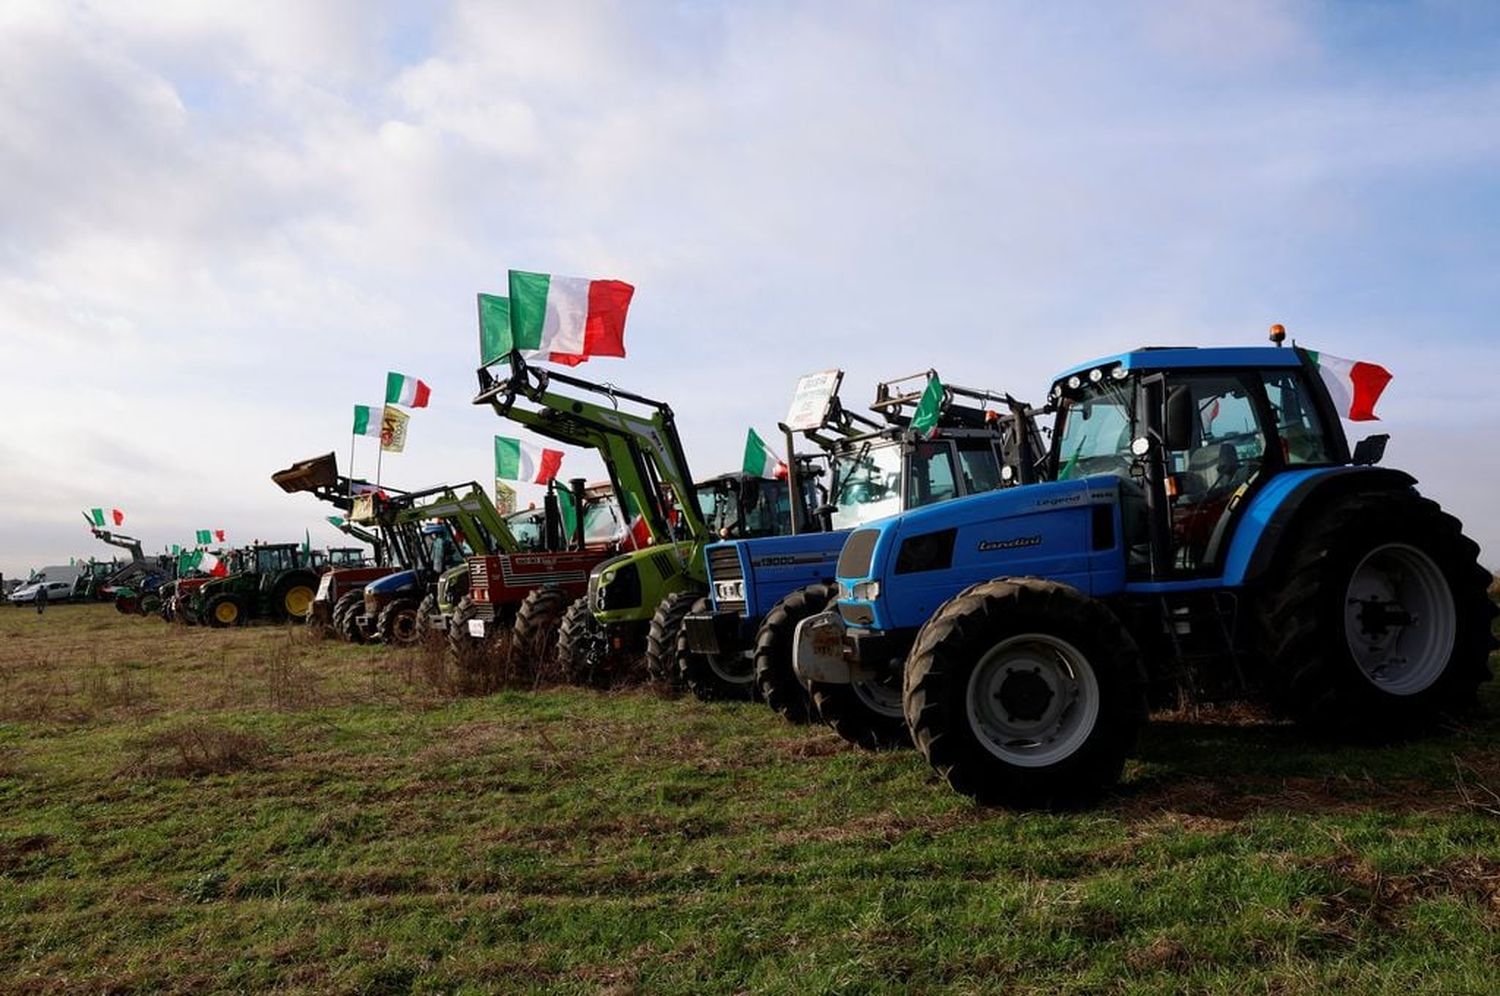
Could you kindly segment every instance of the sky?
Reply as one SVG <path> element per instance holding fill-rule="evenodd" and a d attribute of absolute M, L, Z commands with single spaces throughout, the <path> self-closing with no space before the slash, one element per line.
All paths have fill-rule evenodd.
<path fill-rule="evenodd" d="M 1463 519 L 1491 565 L 1500 564 L 1495 381 L 1500 372 L 1500 4 L 1484 3 L 1079 2 L 1062 4 L 921 2 L 429 3 L 0 0 L 0 363 L 10 415 L 0 436 L 0 572 L 112 552 L 87 534 L 80 509 L 118 506 L 149 550 L 219 527 L 233 539 L 340 541 L 314 498 L 282 494 L 269 475 L 295 460 L 333 450 L 349 469 L 351 405 L 379 403 L 389 369 L 427 380 L 433 404 L 413 414 L 407 450 L 382 461 L 383 481 L 406 488 L 492 477 L 491 436 L 516 431 L 472 400 L 477 356 L 476 292 L 504 293 L 508 268 L 629 281 L 637 288 L 627 327 L 628 358 L 593 360 L 582 373 L 672 404 L 696 476 L 738 469 L 747 425 L 770 439 L 800 373 L 842 367 L 846 402 L 863 406 L 877 381 L 934 368 L 948 381 L 1042 401 L 1053 373 L 1089 358 L 1147 344 L 1259 344 L 1274 321 L 1308 347 L 1383 364 L 1395 374 L 1374 423 L 1346 424 L 1353 437 L 1389 431 L 1387 458 Z M 601 475 L 596 457 L 572 451 L 563 474 Z M 375 440 L 358 440 L 354 471 L 374 473 Z"/>

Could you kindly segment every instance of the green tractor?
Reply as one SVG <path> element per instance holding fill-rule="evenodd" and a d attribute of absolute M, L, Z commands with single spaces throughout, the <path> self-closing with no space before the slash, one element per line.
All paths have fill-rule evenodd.
<path fill-rule="evenodd" d="M 565 674 L 575 683 L 611 682 L 631 654 L 644 650 L 649 673 L 667 679 L 675 670 L 677 632 L 689 607 L 707 591 L 703 547 L 719 539 L 783 534 L 792 531 L 792 491 L 787 482 L 731 473 L 696 485 L 689 471 L 671 408 L 665 403 L 557 371 L 532 368 L 514 353 L 503 362 L 510 368 L 498 377 L 487 367 L 478 371 L 480 389 L 474 401 L 548 439 L 598 450 L 627 516 L 630 551 L 597 564 L 589 574 L 585 592 L 569 603 L 558 621 L 557 658 Z M 795 512 L 802 522 L 811 521 L 813 487 L 799 489 L 806 499 Z M 597 401 L 564 393 L 559 388 L 589 392 Z"/>
<path fill-rule="evenodd" d="M 213 628 L 242 625 L 251 620 L 303 623 L 310 609 L 319 582 L 309 551 L 294 543 L 279 544 L 257 544 L 243 552 L 240 561 L 242 569 L 225 577 L 212 579 L 198 589 L 196 600 L 200 620 Z"/>

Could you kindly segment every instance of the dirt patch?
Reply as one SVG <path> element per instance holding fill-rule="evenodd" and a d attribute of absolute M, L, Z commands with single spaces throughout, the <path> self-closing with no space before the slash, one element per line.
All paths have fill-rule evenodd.
<path fill-rule="evenodd" d="M 269 741 L 257 734 L 227 729 L 200 723 L 192 723 L 134 740 L 130 746 L 131 755 L 121 770 L 122 774 L 145 776 L 191 777 L 258 769 L 268 766 L 271 753 Z"/>
<path fill-rule="evenodd" d="M 31 834 L 0 840 L 0 874 L 13 872 L 32 859 L 49 851 L 57 842 L 57 838 L 49 834 Z"/>
<path fill-rule="evenodd" d="M 1410 905 L 1421 900 L 1450 896 L 1477 904 L 1491 927 L 1500 926 L 1500 861 L 1479 856 L 1452 860 L 1414 873 L 1383 873 L 1352 854 L 1303 862 L 1327 876 L 1332 888 L 1327 894 L 1315 897 L 1307 903 L 1328 934 L 1351 941 L 1361 924 L 1374 923 L 1385 929 L 1397 925 Z"/>

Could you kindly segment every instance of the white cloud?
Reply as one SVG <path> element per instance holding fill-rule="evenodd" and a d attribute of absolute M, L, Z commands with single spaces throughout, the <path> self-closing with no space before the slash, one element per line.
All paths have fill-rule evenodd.
<path fill-rule="evenodd" d="M 1472 346 L 1499 301 L 1484 262 L 1496 251 L 1494 232 L 1463 210 L 1464 190 L 1494 191 L 1497 77 L 1427 75 L 1420 89 L 1370 71 L 1340 73 L 1342 56 L 1300 6 L 1282 4 L 1104 5 L 1087 18 L 1071 7 L 502 5 L 459 2 L 434 14 L 352 3 L 9 5 L 0 15 L 0 364 L 25 371 L 15 405 L 64 412 L 52 426 L 5 441 L 0 566 L 9 571 L 78 547 L 71 505 L 121 504 L 147 537 L 166 542 L 210 523 L 260 535 L 297 532 L 322 511 L 269 485 L 271 470 L 329 448 L 346 461 L 349 405 L 372 401 L 387 368 L 416 373 L 435 385 L 434 408 L 415 417 L 412 451 L 388 462 L 389 479 L 411 485 L 488 475 L 488 437 L 504 425 L 467 401 L 474 388 L 474 291 L 501 289 L 507 266 L 628 278 L 638 284 L 629 361 L 588 372 L 673 403 L 698 472 L 732 468 L 746 423 L 770 429 L 798 372 L 841 363 L 854 401 L 877 379 L 936 365 L 950 379 L 1040 397 L 1050 372 L 1081 358 L 1154 341 L 1254 342 L 1273 319 L 1331 351 L 1383 360 L 1398 370 L 1388 410 L 1395 457 L 1405 430 L 1474 437 L 1494 409 Z M 1450 489 L 1491 551 L 1500 547 L 1459 468 L 1434 462 L 1423 481 L 1440 498 Z"/>

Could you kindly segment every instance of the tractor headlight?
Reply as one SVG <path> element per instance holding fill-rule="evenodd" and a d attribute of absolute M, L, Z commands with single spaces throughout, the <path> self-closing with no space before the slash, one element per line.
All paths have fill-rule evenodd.
<path fill-rule="evenodd" d="M 851 594 L 853 600 L 862 601 L 872 601 L 878 599 L 880 594 L 880 585 L 877 580 L 856 582 L 852 587 Z"/>

